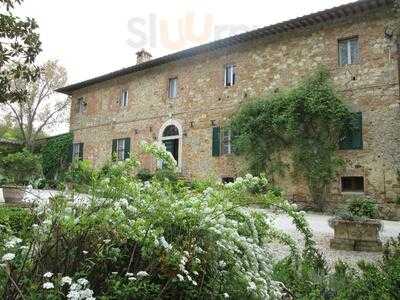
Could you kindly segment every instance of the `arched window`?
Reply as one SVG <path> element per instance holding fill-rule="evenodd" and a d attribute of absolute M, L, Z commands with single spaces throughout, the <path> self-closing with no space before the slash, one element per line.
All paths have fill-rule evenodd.
<path fill-rule="evenodd" d="M 163 132 L 163 137 L 179 136 L 179 132 L 178 128 L 174 125 L 170 125 L 166 127 Z"/>

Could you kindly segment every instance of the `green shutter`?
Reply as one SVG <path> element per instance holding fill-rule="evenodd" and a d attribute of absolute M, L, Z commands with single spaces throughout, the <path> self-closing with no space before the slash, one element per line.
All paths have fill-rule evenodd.
<path fill-rule="evenodd" d="M 83 151 L 84 145 L 85 144 L 81 143 L 79 145 L 79 159 L 82 160 L 83 160 Z"/>
<path fill-rule="evenodd" d="M 212 155 L 213 157 L 217 157 L 220 156 L 220 127 L 213 127 L 212 130 Z"/>
<path fill-rule="evenodd" d="M 117 146 L 117 139 L 113 139 L 112 142 L 112 159 L 114 160 L 116 158 Z"/>
<path fill-rule="evenodd" d="M 130 138 L 126 138 L 124 142 L 125 144 L 124 150 L 125 148 L 124 155 L 124 159 L 128 159 L 130 156 L 130 150 L 131 140 Z"/>

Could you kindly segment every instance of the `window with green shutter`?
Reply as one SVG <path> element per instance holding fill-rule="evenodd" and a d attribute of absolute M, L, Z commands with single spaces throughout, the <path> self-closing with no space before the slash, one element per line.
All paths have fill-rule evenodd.
<path fill-rule="evenodd" d="M 212 155 L 213 157 L 217 157 L 220 156 L 220 127 L 213 127 L 212 130 Z"/>
<path fill-rule="evenodd" d="M 344 132 L 342 133 L 342 137 L 339 144 L 339 149 L 344 150 L 352 150 L 363 149 L 363 143 L 362 126 L 363 128 L 362 121 L 362 112 L 358 112 L 353 114 L 352 118 L 346 122 Z"/>
<path fill-rule="evenodd" d="M 112 144 L 112 157 L 118 160 L 124 160 L 130 157 L 130 149 L 131 139 L 129 138 L 125 138 L 121 139 L 113 139 Z"/>

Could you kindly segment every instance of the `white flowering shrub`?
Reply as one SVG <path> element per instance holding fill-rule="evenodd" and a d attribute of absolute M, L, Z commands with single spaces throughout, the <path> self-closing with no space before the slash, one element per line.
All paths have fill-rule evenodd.
<path fill-rule="evenodd" d="M 293 240 L 272 226 L 267 213 L 251 206 L 255 204 L 265 207 L 274 206 L 288 213 L 306 236 L 307 249 L 313 249 L 311 234 L 301 213 L 269 189 L 268 181 L 263 177 L 246 176 L 226 185 L 216 183 L 200 191 L 180 182 L 154 179 L 150 182 L 142 182 L 131 175 L 139 165 L 135 159 L 116 163 L 100 171 L 84 169 L 90 181 L 85 183 L 86 194 L 78 194 L 72 191 L 40 203 L 35 202 L 37 208 L 32 211 L 36 222 L 31 229 L 31 235 L 22 241 L 17 232 L 9 233 L 0 247 L 1 266 L 3 273 L 0 277 L 0 290 L 5 298 L 12 299 L 136 299 L 162 298 L 167 299 L 223 299 L 227 298 L 244 299 L 281 299 L 282 284 L 272 279 L 273 260 L 267 244 L 276 240 L 290 246 L 294 258 L 302 256 Z M 146 144 L 148 152 L 166 158 L 165 150 Z"/>

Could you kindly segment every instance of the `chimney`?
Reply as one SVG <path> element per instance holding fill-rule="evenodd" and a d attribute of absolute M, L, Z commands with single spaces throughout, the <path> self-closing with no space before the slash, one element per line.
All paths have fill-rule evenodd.
<path fill-rule="evenodd" d="M 150 53 L 143 49 L 136 53 L 137 59 L 137 64 L 140 64 L 148 61 L 151 60 L 152 56 Z"/>

